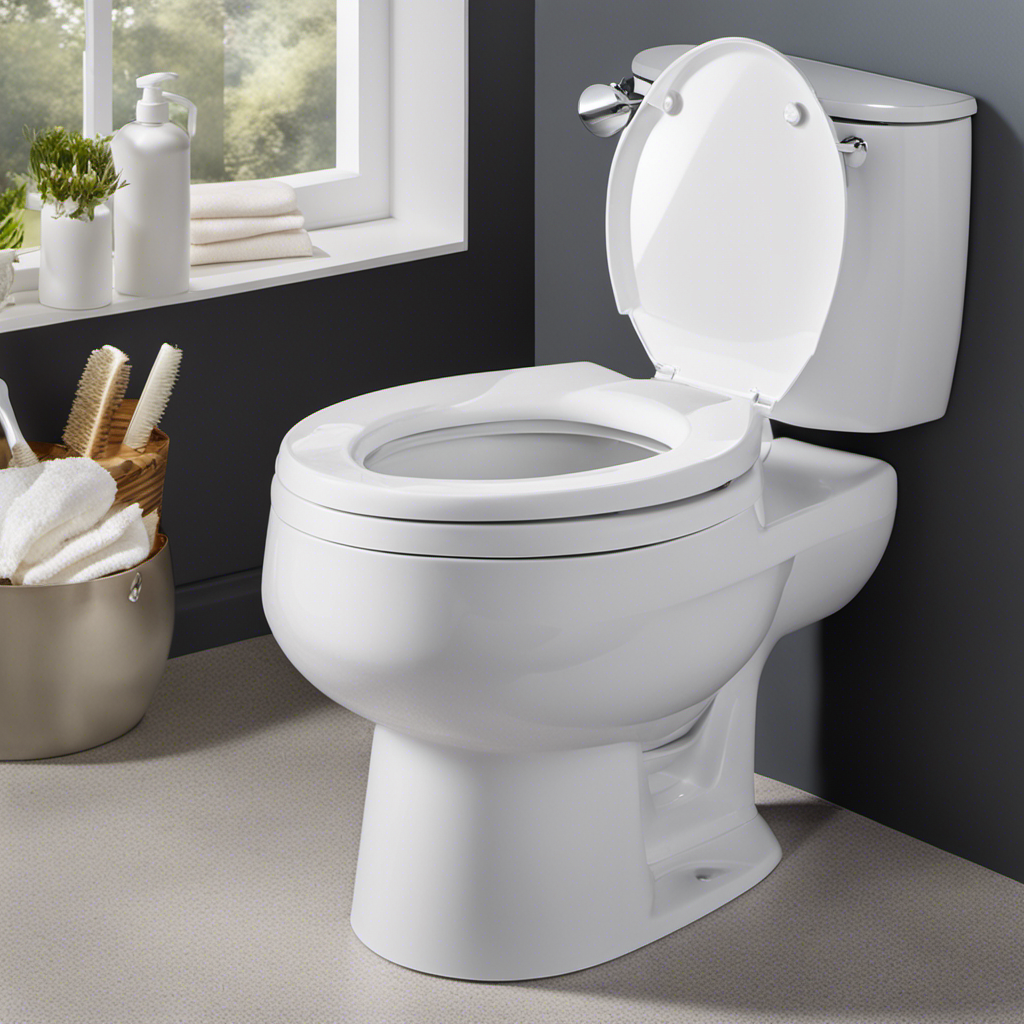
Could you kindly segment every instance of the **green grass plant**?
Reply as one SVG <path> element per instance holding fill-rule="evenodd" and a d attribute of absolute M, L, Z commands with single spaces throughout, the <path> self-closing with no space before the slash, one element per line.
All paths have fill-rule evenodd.
<path fill-rule="evenodd" d="M 94 219 L 95 208 L 128 183 L 118 177 L 110 147 L 110 136 L 87 139 L 78 132 L 55 126 L 42 132 L 24 131 L 30 145 L 30 173 L 42 201 L 55 205 L 58 216 L 65 215 L 72 219 Z"/>

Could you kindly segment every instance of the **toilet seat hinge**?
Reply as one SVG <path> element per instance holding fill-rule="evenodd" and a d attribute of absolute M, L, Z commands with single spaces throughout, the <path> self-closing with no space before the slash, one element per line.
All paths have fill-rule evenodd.
<path fill-rule="evenodd" d="M 735 397 L 745 398 L 752 403 L 755 408 L 765 416 L 770 416 L 776 401 L 764 395 L 758 389 L 751 389 L 745 392 L 738 390 L 730 390 L 713 387 L 699 381 L 692 381 L 680 376 L 677 368 L 668 365 L 655 362 L 655 380 L 674 381 L 720 394 Z"/>

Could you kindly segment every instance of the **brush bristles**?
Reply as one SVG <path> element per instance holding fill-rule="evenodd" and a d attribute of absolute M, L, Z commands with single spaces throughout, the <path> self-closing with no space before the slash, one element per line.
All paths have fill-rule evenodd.
<path fill-rule="evenodd" d="M 8 465 L 12 467 L 24 468 L 37 465 L 39 460 L 27 442 L 22 441 L 14 444 L 11 448 L 11 457 Z"/>
<path fill-rule="evenodd" d="M 182 350 L 164 343 L 159 351 L 124 437 L 124 445 L 135 450 L 143 450 L 149 441 L 153 428 L 157 426 L 165 410 L 178 376 L 182 357 Z"/>
<path fill-rule="evenodd" d="M 112 414 L 123 399 L 128 386 L 130 367 L 126 354 L 108 345 L 91 353 L 79 384 L 63 438 L 66 445 L 75 454 L 94 459 L 104 458 L 107 454 Z"/>

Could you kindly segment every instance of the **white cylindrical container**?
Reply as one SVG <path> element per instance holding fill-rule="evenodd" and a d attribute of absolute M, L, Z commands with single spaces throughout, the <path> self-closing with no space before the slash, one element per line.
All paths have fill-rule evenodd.
<path fill-rule="evenodd" d="M 109 305 L 112 299 L 112 217 L 108 207 L 100 205 L 95 208 L 93 218 L 72 219 L 66 212 L 59 216 L 55 204 L 45 203 L 41 213 L 41 246 L 39 276 L 39 301 L 46 306 L 65 309 L 90 309 Z"/>
<path fill-rule="evenodd" d="M 119 191 L 114 206 L 114 284 L 120 294 L 161 298 L 189 291 L 190 245 L 190 140 L 195 131 L 195 107 L 187 100 L 163 91 L 160 82 L 178 77 L 172 73 L 158 73 L 137 79 L 137 85 L 145 91 L 136 108 L 137 119 L 123 126 L 113 137 L 111 145 L 116 167 L 128 184 Z M 169 120 L 168 98 L 181 103 L 189 109 L 189 129 L 187 133 Z"/>

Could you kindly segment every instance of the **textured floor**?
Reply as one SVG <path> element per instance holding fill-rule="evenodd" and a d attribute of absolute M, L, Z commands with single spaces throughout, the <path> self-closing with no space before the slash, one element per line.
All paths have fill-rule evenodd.
<path fill-rule="evenodd" d="M 758 802 L 785 850 L 781 866 L 753 891 L 686 929 L 611 963 L 562 978 L 519 984 L 471 984 L 415 974 L 375 957 L 354 938 L 347 921 L 370 737 L 368 724 L 332 704 L 297 677 L 267 638 L 175 660 L 145 721 L 127 737 L 85 754 L 43 762 L 0 765 L 0 1023 L 5 1024 L 403 1024 L 732 1022 L 1024 1022 L 1024 886 L 766 779 L 758 779 Z"/>

